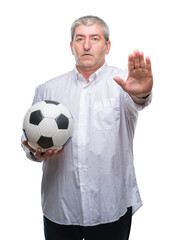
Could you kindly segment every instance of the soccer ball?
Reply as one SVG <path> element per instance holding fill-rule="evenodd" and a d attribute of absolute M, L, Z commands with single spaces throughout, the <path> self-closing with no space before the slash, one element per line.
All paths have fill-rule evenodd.
<path fill-rule="evenodd" d="M 57 102 L 49 100 L 45 100 L 40 102 L 39 102 L 30 107 L 26 114 L 24 118 L 23 125 L 23 130 L 29 145 L 31 147 L 36 150 L 41 147 L 43 153 L 44 152 L 49 149 L 55 149 L 60 150 L 68 143 L 72 136 L 73 132 L 73 118 L 71 114 L 67 108 L 63 105 Z"/>

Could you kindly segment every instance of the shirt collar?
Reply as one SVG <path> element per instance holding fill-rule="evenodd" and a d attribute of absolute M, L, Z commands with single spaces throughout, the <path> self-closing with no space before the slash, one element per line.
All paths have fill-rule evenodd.
<path fill-rule="evenodd" d="M 101 74 L 107 65 L 105 62 L 100 68 L 89 77 L 90 82 L 91 82 L 98 79 Z M 76 67 L 76 65 L 74 69 L 76 80 L 82 82 L 84 85 L 86 82 L 86 81 L 84 77 L 83 78 L 82 74 L 79 73 Z"/>

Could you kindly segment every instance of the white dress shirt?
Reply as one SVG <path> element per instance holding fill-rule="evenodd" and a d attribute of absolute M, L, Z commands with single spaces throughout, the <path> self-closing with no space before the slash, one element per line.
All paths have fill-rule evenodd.
<path fill-rule="evenodd" d="M 89 84 L 76 69 L 49 81 L 37 87 L 33 103 L 44 100 L 54 100 L 63 104 L 69 109 L 73 116 L 74 120 L 74 131 L 72 139 L 63 152 L 54 158 L 43 161 L 42 198 L 42 204 L 43 214 L 52 221 L 60 224 L 89 226 L 116 221 L 126 212 L 128 207 L 132 206 L 133 214 L 142 204 L 137 184 L 133 161 L 133 139 L 138 115 L 138 111 L 142 109 L 150 103 L 151 99 L 145 105 L 139 105 L 133 102 L 129 95 L 112 79 L 118 75 L 126 80 L 127 72 L 104 64 L 97 72 L 91 75 Z M 35 160 L 34 157 L 30 156 L 29 151 L 25 148 L 28 158 Z"/>

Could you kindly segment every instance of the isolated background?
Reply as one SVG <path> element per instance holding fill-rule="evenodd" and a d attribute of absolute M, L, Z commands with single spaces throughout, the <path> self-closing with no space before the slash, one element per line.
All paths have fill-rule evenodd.
<path fill-rule="evenodd" d="M 109 0 L 105 1 L 97 0 L 84 1 L 80 0 L 69 1 L 43 0 L 8 0 L 0 2 L 0 117 L 0 139 L 1 143 L 0 164 L 0 217 L 1 235 L 3 240 L 15 239 L 22 240 L 44 240 L 40 195 L 40 185 L 42 173 L 42 165 L 28 160 L 20 146 L 20 139 L 22 132 L 22 123 L 25 112 L 31 105 L 35 89 L 37 85 L 68 71 L 74 68 L 75 63 L 69 47 L 71 23 L 77 18 L 89 14 L 97 15 L 105 20 L 110 27 L 112 47 L 110 53 L 107 57 L 107 63 L 124 69 L 127 65 L 127 55 L 137 49 L 142 50 L 145 54 L 151 56 L 154 78 L 153 102 L 149 107 L 140 113 L 135 138 L 134 146 L 135 166 L 138 183 L 144 206 L 134 215 L 130 240 L 174 239 L 173 227 L 174 201 L 173 187 L 174 181 L 174 162 L 173 145 L 174 128 L 173 87 L 174 43 L 173 26 L 174 18 L 172 1 L 134 0 Z"/>

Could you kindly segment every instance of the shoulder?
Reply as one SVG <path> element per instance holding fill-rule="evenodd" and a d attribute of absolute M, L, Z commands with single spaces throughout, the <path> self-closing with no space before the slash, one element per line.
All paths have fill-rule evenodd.
<path fill-rule="evenodd" d="M 61 88 L 62 89 L 67 86 L 68 82 L 71 81 L 74 75 L 74 71 L 72 71 L 74 70 L 70 71 L 57 77 L 51 79 L 42 84 L 40 84 L 37 88 L 39 92 L 52 91 L 57 91 Z"/>
<path fill-rule="evenodd" d="M 74 72 L 73 70 L 69 72 L 61 75 L 57 77 L 51 79 L 40 85 L 36 87 L 35 94 L 34 98 L 33 103 L 44 100 L 45 99 L 49 99 L 56 100 L 56 99 L 59 94 L 60 97 L 62 93 L 66 88 L 66 87 L 73 78 L 74 76 Z"/>
<path fill-rule="evenodd" d="M 69 81 L 72 78 L 73 74 L 74 71 L 73 70 L 66 73 L 51 79 L 40 85 L 37 87 L 44 89 L 44 88 L 53 87 L 53 88 L 60 85 L 60 84 L 63 85 L 61 84 L 66 84 L 68 80 Z"/>

